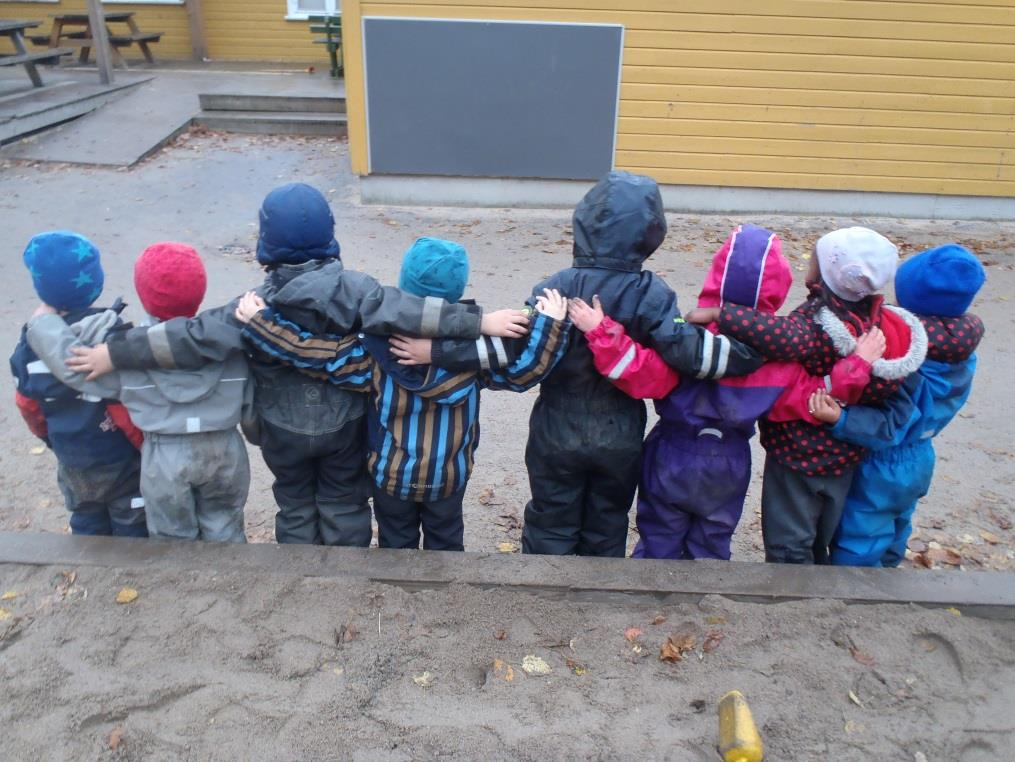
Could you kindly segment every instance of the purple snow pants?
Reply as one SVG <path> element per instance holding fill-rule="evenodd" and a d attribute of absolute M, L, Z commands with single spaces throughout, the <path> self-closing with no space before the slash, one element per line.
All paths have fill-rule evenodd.
<path fill-rule="evenodd" d="M 748 440 L 741 435 L 706 429 L 694 437 L 692 432 L 660 423 L 647 436 L 643 450 L 642 473 L 638 496 L 636 522 L 640 538 L 632 555 L 636 558 L 694 559 L 701 558 L 729 560 L 731 537 L 740 519 L 751 473 L 751 454 Z"/>

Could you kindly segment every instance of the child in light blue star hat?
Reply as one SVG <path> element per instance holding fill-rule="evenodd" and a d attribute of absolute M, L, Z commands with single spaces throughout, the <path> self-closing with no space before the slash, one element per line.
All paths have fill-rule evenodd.
<path fill-rule="evenodd" d="M 114 401 L 81 394 L 58 380 L 29 346 L 25 328 L 9 363 L 16 383 L 16 403 L 30 430 L 52 449 L 57 459 L 57 480 L 70 514 L 70 524 L 73 534 L 108 535 L 147 537 L 146 518 L 139 486 L 140 464 L 140 436 L 123 407 Z M 40 300 L 56 310 L 68 325 L 102 311 L 91 306 L 101 295 L 105 280 L 97 247 L 84 236 L 69 231 L 50 231 L 31 238 L 23 257 Z"/>

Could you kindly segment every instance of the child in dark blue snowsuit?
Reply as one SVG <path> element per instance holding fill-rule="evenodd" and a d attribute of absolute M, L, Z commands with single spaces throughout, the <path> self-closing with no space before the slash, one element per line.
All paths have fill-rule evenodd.
<path fill-rule="evenodd" d="M 543 382 L 532 412 L 525 458 L 532 497 L 524 512 L 523 549 L 525 553 L 624 557 L 629 513 L 639 480 L 642 444 L 647 418 L 645 403 L 626 395 L 598 372 L 584 337 L 576 330 L 564 357 Z M 683 322 L 673 290 L 642 265 L 663 242 L 667 227 L 659 189 L 653 178 L 613 171 L 600 180 L 578 204 L 573 215 L 574 247 L 572 265 L 535 285 L 530 303 L 548 288 L 589 302 L 597 294 L 604 309 L 639 343 L 654 348 L 670 366 L 701 379 L 743 375 L 760 367 L 760 356 L 740 343 Z M 479 367 L 499 368 L 499 352 L 490 352 L 480 343 L 462 349 L 462 345 L 434 342 L 432 364 L 450 370 L 464 370 Z"/>
<path fill-rule="evenodd" d="M 16 403 L 31 431 L 52 449 L 58 461 L 57 479 L 69 513 L 72 534 L 147 537 L 146 518 L 139 487 L 140 464 L 139 435 L 125 411 L 117 402 L 86 396 L 58 381 L 29 347 L 25 327 L 9 363 L 16 382 Z M 102 292 L 104 277 L 97 248 L 83 236 L 64 230 L 35 235 L 24 252 L 24 261 L 31 274 L 36 292 L 42 301 L 58 310 L 69 325 L 102 311 L 91 306 Z"/>
<path fill-rule="evenodd" d="M 933 438 L 948 424 L 968 398 L 976 365 L 975 351 L 984 332 L 980 318 L 966 311 L 986 277 L 982 266 L 973 254 L 957 244 L 946 244 L 909 259 L 898 270 L 895 281 L 898 304 L 920 317 L 928 337 L 927 359 L 883 409 L 851 406 L 841 411 L 820 397 L 815 400 L 816 416 L 835 420 L 830 432 L 839 439 L 868 448 L 871 452 L 858 467 L 845 503 L 842 519 L 832 545 L 832 564 L 840 565 L 897 567 L 904 557 L 916 502 L 929 492 L 935 461 Z"/>

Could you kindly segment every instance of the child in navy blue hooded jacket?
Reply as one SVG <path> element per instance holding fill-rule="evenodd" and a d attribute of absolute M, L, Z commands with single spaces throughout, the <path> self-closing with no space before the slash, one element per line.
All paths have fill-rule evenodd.
<path fill-rule="evenodd" d="M 139 486 L 140 464 L 140 435 L 119 403 L 84 395 L 57 380 L 28 344 L 25 327 L 9 363 L 16 382 L 16 402 L 31 431 L 52 449 L 58 461 L 57 480 L 70 514 L 70 525 L 73 534 L 147 537 L 146 518 Z M 97 248 L 84 236 L 64 230 L 35 235 L 24 252 L 24 261 L 31 274 L 35 290 L 42 301 L 59 311 L 65 323 L 74 324 L 86 316 L 103 312 L 91 306 L 102 292 L 104 277 Z"/>
<path fill-rule="evenodd" d="M 525 510 L 523 549 L 526 553 L 619 556 L 625 555 L 629 513 L 639 479 L 641 450 L 647 416 L 645 402 L 627 396 L 596 370 L 592 355 L 581 332 L 574 331 L 566 355 L 543 382 L 531 415 L 526 461 L 532 496 Z M 532 300 L 548 289 L 588 302 L 597 294 L 605 311 L 623 326 L 634 340 L 657 350 L 666 362 L 681 372 L 703 379 L 747 374 L 761 366 L 760 356 L 738 343 L 682 321 L 674 292 L 652 272 L 643 269 L 643 263 L 661 244 L 668 230 L 658 187 L 653 178 L 612 171 L 597 183 L 578 204 L 573 215 L 574 264 L 534 286 Z M 434 342 L 432 363 L 454 371 L 482 365 L 498 368 L 507 355 L 485 342 L 470 346 L 459 343 Z"/>
<path fill-rule="evenodd" d="M 253 443 L 260 444 L 264 460 L 275 477 L 273 489 L 278 508 L 275 530 L 277 542 L 367 546 L 371 539 L 364 397 L 321 380 L 309 378 L 291 367 L 266 357 L 251 357 L 250 366 L 255 382 L 254 408 L 259 427 L 244 430 Z M 401 332 L 476 338 L 492 317 L 473 305 L 450 305 L 437 298 L 422 299 L 380 284 L 367 274 L 344 269 L 334 231 L 335 221 L 327 201 L 314 187 L 293 182 L 270 191 L 261 208 L 257 258 L 268 274 L 257 291 L 270 305 L 277 297 L 286 305 L 283 316 L 313 332 L 343 335 L 361 330 L 379 334 Z M 191 319 L 179 318 L 112 336 L 106 348 L 98 348 L 115 369 L 196 368 L 223 361 L 234 349 L 243 348 L 242 325 L 233 317 L 239 298 L 222 307 L 208 310 Z M 94 371 L 96 353 L 81 351 L 82 360 L 67 362 L 76 371 Z"/>

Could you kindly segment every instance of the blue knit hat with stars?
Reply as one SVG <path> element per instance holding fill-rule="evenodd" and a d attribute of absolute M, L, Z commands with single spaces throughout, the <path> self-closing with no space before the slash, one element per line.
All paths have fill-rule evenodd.
<path fill-rule="evenodd" d="M 68 231 L 53 231 L 39 234 L 33 237 L 24 251 L 23 260 L 31 275 L 36 293 L 43 302 L 60 311 L 73 311 L 89 307 L 101 295 L 104 283 L 104 276 L 97 247 L 82 235 Z"/>

